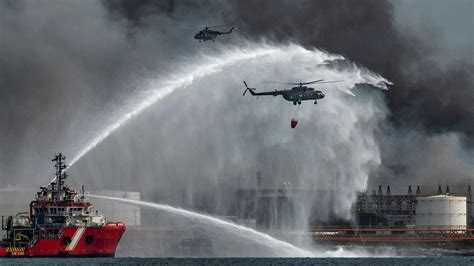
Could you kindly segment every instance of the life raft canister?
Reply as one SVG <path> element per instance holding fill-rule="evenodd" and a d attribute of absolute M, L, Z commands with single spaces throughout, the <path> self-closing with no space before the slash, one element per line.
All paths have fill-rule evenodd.
<path fill-rule="evenodd" d="M 298 120 L 293 118 L 291 121 L 291 128 L 295 128 L 297 126 L 298 122 Z"/>

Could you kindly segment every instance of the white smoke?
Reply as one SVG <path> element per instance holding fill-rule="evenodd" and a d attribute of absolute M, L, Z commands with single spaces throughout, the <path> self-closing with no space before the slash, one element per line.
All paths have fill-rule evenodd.
<path fill-rule="evenodd" d="M 467 185 L 473 180 L 472 175 L 474 172 L 474 151 L 471 149 L 466 149 L 466 136 L 458 132 L 447 132 L 443 133 L 429 134 L 420 129 L 407 129 L 403 130 L 391 130 L 389 134 L 384 135 L 382 148 L 386 151 L 384 160 L 388 162 L 387 165 L 412 165 L 416 164 L 416 168 L 409 167 L 398 176 L 396 176 L 398 185 L 403 187 L 404 193 L 408 185 L 420 185 L 433 186 L 433 193 L 435 192 L 438 185 L 448 185 L 463 188 L 455 193 L 464 193 Z M 389 172 L 382 174 L 382 177 L 394 175 Z M 406 156 L 401 157 L 397 154 L 403 154 Z"/>

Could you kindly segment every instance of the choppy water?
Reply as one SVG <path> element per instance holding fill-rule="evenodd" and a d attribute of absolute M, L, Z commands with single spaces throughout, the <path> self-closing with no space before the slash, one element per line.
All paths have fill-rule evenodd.
<path fill-rule="evenodd" d="M 11 265 L 80 265 L 149 265 L 379 265 L 377 266 L 386 265 L 474 265 L 474 257 L 438 257 L 434 256 L 432 257 L 408 257 L 386 258 L 70 258 L 66 259 L 60 258 L 36 258 L 24 259 L 20 258 L 12 259 L 0 259 L 0 264 Z"/>

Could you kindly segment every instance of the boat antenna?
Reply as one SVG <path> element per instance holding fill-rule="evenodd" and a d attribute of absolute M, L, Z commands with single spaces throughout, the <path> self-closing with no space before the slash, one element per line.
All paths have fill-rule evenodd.
<path fill-rule="evenodd" d="M 64 180 L 67 178 L 68 174 L 64 171 L 67 167 L 65 163 L 66 156 L 65 156 L 61 153 L 59 153 L 55 155 L 55 157 L 51 160 L 56 163 L 55 164 L 55 168 L 56 190 L 59 191 L 63 188 L 64 184 Z"/>

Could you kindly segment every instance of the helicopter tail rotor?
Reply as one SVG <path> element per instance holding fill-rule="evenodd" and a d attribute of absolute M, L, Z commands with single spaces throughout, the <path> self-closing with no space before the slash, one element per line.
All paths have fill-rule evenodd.
<path fill-rule="evenodd" d="M 255 88 L 249 88 L 246 82 L 247 81 L 243 81 L 244 84 L 246 88 L 243 94 L 244 97 L 247 91 L 251 91 L 250 92 L 253 96 Z"/>

